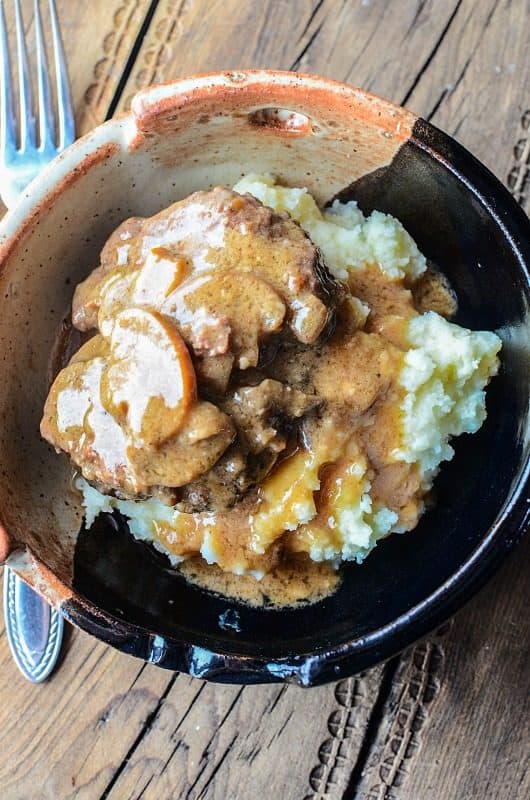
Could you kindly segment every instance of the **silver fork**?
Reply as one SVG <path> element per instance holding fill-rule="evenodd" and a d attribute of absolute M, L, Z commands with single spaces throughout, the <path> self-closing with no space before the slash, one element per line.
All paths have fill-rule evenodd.
<path fill-rule="evenodd" d="M 37 63 L 37 115 L 32 102 L 26 46 L 19 0 L 13 0 L 16 26 L 19 115 L 18 125 L 15 117 L 7 35 L 3 1 L 0 0 L 0 197 L 8 208 L 14 205 L 20 195 L 42 168 L 75 140 L 74 119 L 66 66 L 54 0 L 48 0 L 52 31 L 52 45 L 56 76 L 58 131 L 58 142 L 55 136 L 55 120 L 39 0 L 34 0 L 34 11 Z M 58 659 L 63 635 L 63 620 L 60 614 L 52 608 L 6 566 L 4 574 L 4 611 L 7 636 L 14 659 L 24 676 L 33 683 L 42 682 L 50 675 Z"/>

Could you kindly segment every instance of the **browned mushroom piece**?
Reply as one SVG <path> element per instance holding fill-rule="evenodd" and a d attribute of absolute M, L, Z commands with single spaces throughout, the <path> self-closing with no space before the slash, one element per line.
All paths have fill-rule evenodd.
<path fill-rule="evenodd" d="M 100 265 L 90 273 L 86 280 L 76 286 L 72 303 L 72 321 L 75 327 L 83 331 L 91 330 L 97 328 L 97 319 L 100 302 L 100 288 L 109 273 L 117 267 L 126 265 L 131 261 L 129 257 L 131 240 L 140 232 L 144 219 L 140 217 L 134 217 L 126 220 L 112 233 L 102 250 L 100 257 Z"/>
<path fill-rule="evenodd" d="M 58 375 L 48 395 L 41 424 L 41 435 L 58 449 L 67 452 L 87 480 L 97 485 L 100 490 L 118 494 L 123 497 L 160 495 L 160 487 L 179 487 L 195 479 L 212 468 L 233 440 L 236 433 L 229 417 L 212 404 L 202 401 L 193 403 L 178 431 L 160 447 L 140 446 L 132 440 L 127 427 L 119 424 L 103 406 L 101 400 L 101 381 L 107 367 L 105 358 L 97 358 L 71 363 Z"/>
<path fill-rule="evenodd" d="M 136 474 L 147 486 L 158 485 L 173 487 L 180 487 L 208 472 L 216 463 L 235 437 L 235 429 L 229 417 L 212 404 L 204 401 L 199 401 L 191 408 L 184 424 L 178 434 L 156 450 L 150 451 L 142 447 L 128 449 L 128 456 Z"/>
<path fill-rule="evenodd" d="M 163 306 L 163 312 L 176 320 L 183 336 L 195 354 L 203 358 L 227 355 L 232 357 L 234 366 L 240 369 L 247 369 L 258 365 L 260 343 L 269 335 L 281 329 L 286 312 L 284 301 L 270 284 L 252 274 L 235 272 L 214 272 L 198 278 L 191 285 L 185 284 L 171 295 Z"/>

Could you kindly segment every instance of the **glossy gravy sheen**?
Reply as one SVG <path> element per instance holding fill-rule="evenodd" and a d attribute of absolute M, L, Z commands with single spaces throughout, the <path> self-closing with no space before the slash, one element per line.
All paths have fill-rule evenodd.
<path fill-rule="evenodd" d="M 278 563 L 259 581 L 250 575 L 240 576 L 225 572 L 216 565 L 209 565 L 201 558 L 193 557 L 180 565 L 179 570 L 189 581 L 217 594 L 230 597 L 253 606 L 285 607 L 317 602 L 335 591 L 341 580 L 341 572 L 326 562 L 314 562 L 304 553 L 298 552 L 301 540 L 332 535 L 326 522 L 337 499 L 337 475 L 346 470 L 348 461 L 319 468 L 320 488 L 313 496 L 318 514 L 311 522 L 285 537 L 284 547 L 290 556 L 277 557 Z M 403 346 L 406 320 L 415 313 L 433 310 L 449 319 L 456 313 L 457 305 L 454 293 L 444 275 L 431 267 L 410 291 L 400 283 L 388 279 L 377 267 L 364 273 L 353 273 L 350 282 L 351 292 L 373 308 L 365 329 L 377 333 L 397 346 Z M 416 522 L 417 506 L 412 498 L 419 487 L 413 471 L 401 462 L 383 468 L 375 477 L 371 490 L 386 503 L 401 507 L 401 515 L 404 523 L 411 526 Z M 361 425 L 370 421 L 370 433 L 365 438 L 375 463 L 383 463 L 396 444 L 400 427 L 399 415 L 393 402 L 388 402 L 366 414 Z M 368 374 L 373 368 L 374 351 L 371 345 L 357 341 L 359 374 Z M 288 471 L 292 456 L 277 467 L 270 484 L 278 486 L 278 475 L 285 471 L 285 484 L 292 482 Z M 332 364 L 332 371 L 338 382 L 344 383 L 344 376 L 337 364 Z M 360 392 L 364 405 L 370 397 L 371 388 L 367 384 Z M 273 509 L 282 493 L 281 488 L 269 500 L 268 506 Z M 267 485 L 261 490 L 261 501 L 267 503 Z M 330 397 L 339 388 L 332 384 L 329 388 Z M 307 454 L 298 452 L 294 458 L 307 458 Z M 299 377 L 301 384 L 308 378 L 302 373 Z M 261 558 L 274 559 L 274 552 Z M 342 483 L 342 495 L 347 494 L 347 488 Z M 246 516 L 244 511 L 239 522 L 243 524 Z M 256 559 L 255 568 L 261 568 L 260 560 Z M 320 428 L 320 432 L 325 438 L 328 433 Z M 341 339 L 343 334 L 338 331 L 337 338 Z M 302 365 L 298 371 L 305 373 Z M 227 536 L 226 545 L 230 546 Z"/>
<path fill-rule="evenodd" d="M 208 514 L 208 528 L 223 559 L 221 566 L 208 564 L 197 555 L 204 535 L 204 514 L 180 513 L 177 528 L 157 524 L 153 536 L 174 555 L 188 557 L 177 569 L 190 581 L 210 591 L 256 606 L 291 606 L 318 600 L 335 590 L 341 575 L 328 563 L 314 563 L 306 553 L 315 539 L 332 541 L 334 533 L 328 522 L 337 507 L 347 507 L 357 500 L 358 482 L 348 477 L 352 456 L 359 458 L 359 446 L 365 453 L 374 496 L 399 513 L 401 523 L 413 527 L 420 512 L 418 501 L 419 478 L 413 465 L 394 462 L 390 454 L 399 443 L 400 425 L 398 376 L 406 343 L 407 320 L 415 314 L 432 309 L 449 318 L 456 310 L 456 300 L 445 278 L 432 268 L 410 289 L 387 277 L 376 267 L 350 274 L 350 293 L 368 305 L 371 312 L 361 326 L 358 307 L 347 298 L 339 310 L 337 327 L 330 339 L 310 349 L 293 344 L 279 351 L 272 363 L 255 369 L 252 381 L 279 380 L 303 392 L 315 392 L 326 401 L 326 415 L 314 415 L 304 422 L 303 438 L 283 456 L 262 483 L 231 509 Z M 64 366 L 73 349 L 69 341 L 80 336 L 70 325 L 64 324 L 54 354 L 54 374 Z M 285 534 L 290 527 L 289 507 L 306 502 L 314 515 L 310 521 Z M 222 569 L 243 560 L 250 570 L 266 573 L 260 581 L 249 575 L 237 575 Z M 256 535 L 263 552 L 256 552 Z"/>

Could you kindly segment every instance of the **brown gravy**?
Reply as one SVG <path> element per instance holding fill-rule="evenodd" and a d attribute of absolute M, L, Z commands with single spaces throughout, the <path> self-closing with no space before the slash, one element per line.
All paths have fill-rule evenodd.
<path fill-rule="evenodd" d="M 216 594 L 230 597 L 252 606 L 288 607 L 317 602 L 335 591 L 340 583 L 341 573 L 329 564 L 314 562 L 306 556 L 293 554 L 289 559 L 283 560 L 259 581 L 251 575 L 238 576 L 224 571 L 216 565 L 208 565 L 201 557 L 193 557 L 182 563 L 178 568 L 188 581 Z M 379 270 L 370 271 L 369 277 L 354 274 L 351 284 L 352 292 L 377 310 L 369 324 L 377 326 L 377 320 L 390 314 L 402 320 L 400 325 L 395 326 L 396 330 L 401 327 L 403 319 L 417 313 L 433 310 L 449 319 L 456 311 L 456 298 L 445 276 L 431 266 L 409 291 L 399 283 L 385 280 Z M 397 464 L 385 473 L 381 472 L 373 485 L 373 489 L 383 498 L 391 491 L 395 493 L 413 494 L 417 486 L 407 487 L 407 482 L 414 481 L 414 469 L 408 470 L 407 464 Z M 324 496 L 326 482 L 324 473 L 320 494 Z M 403 471 L 412 473 L 412 477 L 404 476 Z"/>
<path fill-rule="evenodd" d="M 341 580 L 340 572 L 336 570 L 327 562 L 313 562 L 307 556 L 292 557 L 283 561 L 259 581 L 251 575 L 237 575 L 226 572 L 216 565 L 209 565 L 200 557 L 191 558 L 179 565 L 179 570 L 189 582 L 216 594 L 232 598 L 254 607 L 294 607 L 319 601 L 335 591 Z"/>
<path fill-rule="evenodd" d="M 429 265 L 425 273 L 417 280 L 412 288 L 413 301 L 416 309 L 419 313 L 423 313 L 427 311 L 434 311 L 443 316 L 449 319 L 457 312 L 457 300 L 456 295 L 449 282 L 446 276 L 436 270 L 435 266 Z"/>
<path fill-rule="evenodd" d="M 418 480 L 413 466 L 392 463 L 391 454 L 400 430 L 399 397 L 395 381 L 405 344 L 406 322 L 413 315 L 432 309 L 449 318 L 456 311 L 456 299 L 445 277 L 431 267 L 411 288 L 390 279 L 375 266 L 363 271 L 352 271 L 349 283 L 351 293 L 369 306 L 370 313 L 364 326 L 355 325 L 348 331 L 352 315 L 339 318 L 336 333 L 323 344 L 310 349 L 295 346 L 277 359 L 268 372 L 266 367 L 255 371 L 260 379 L 282 380 L 299 391 L 316 392 L 328 402 L 331 417 L 335 415 L 337 423 L 333 436 L 317 422 L 304 428 L 307 450 L 296 450 L 279 462 L 261 486 L 234 507 L 216 514 L 215 533 L 226 556 L 226 571 L 216 565 L 209 565 L 195 554 L 199 548 L 202 532 L 198 514 L 183 514 L 179 537 L 180 547 L 174 554 L 191 556 L 177 568 L 188 580 L 212 592 L 230 597 L 253 606 L 293 606 L 317 601 L 335 591 L 341 576 L 329 563 L 312 561 L 305 553 L 307 541 L 316 535 L 326 535 L 326 521 L 334 499 L 332 479 L 347 469 L 348 444 L 354 433 L 363 444 L 369 463 L 373 494 L 413 526 L 418 514 Z M 309 494 L 316 507 L 315 518 L 279 540 L 273 529 L 269 547 L 263 556 L 249 551 L 248 513 L 270 508 L 270 517 L 263 524 L 265 542 L 280 496 L 278 488 L 283 472 L 288 485 L 291 480 L 289 467 L 306 453 L 319 453 L 319 447 L 323 455 L 314 474 L 322 488 Z M 79 343 L 79 332 L 67 321 L 61 328 L 52 358 L 52 375 L 64 367 Z M 250 568 L 267 573 L 261 580 L 229 571 L 234 555 L 243 551 Z M 175 537 L 170 530 L 158 529 L 155 536 L 170 552 Z M 355 413 L 342 419 L 341 402 Z M 302 486 L 300 500 L 306 500 L 307 487 Z"/>

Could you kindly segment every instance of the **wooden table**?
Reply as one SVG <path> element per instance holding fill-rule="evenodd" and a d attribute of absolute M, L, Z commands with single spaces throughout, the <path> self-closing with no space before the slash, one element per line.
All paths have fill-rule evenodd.
<path fill-rule="evenodd" d="M 69 632 L 62 667 L 46 686 L 32 687 L 22 679 L 11 660 L 2 623 L 0 629 L 0 797 L 4 800 L 66 799 L 243 800 L 278 797 L 282 800 L 485 800 L 525 800 L 530 796 L 529 751 L 529 574 L 530 541 L 528 537 L 497 576 L 449 625 L 402 655 L 357 677 L 307 692 L 291 686 L 242 687 L 218 686 L 161 670 L 114 651 L 77 630 Z M 135 90 L 151 83 L 201 71 L 253 66 L 298 69 L 347 81 L 406 105 L 458 138 L 503 180 L 526 209 L 530 208 L 530 8 L 525 0 L 279 0 L 57 0 L 73 84 L 78 130 L 82 133 L 128 105 Z M 28 30 L 33 26 L 31 0 L 22 3 Z"/>

